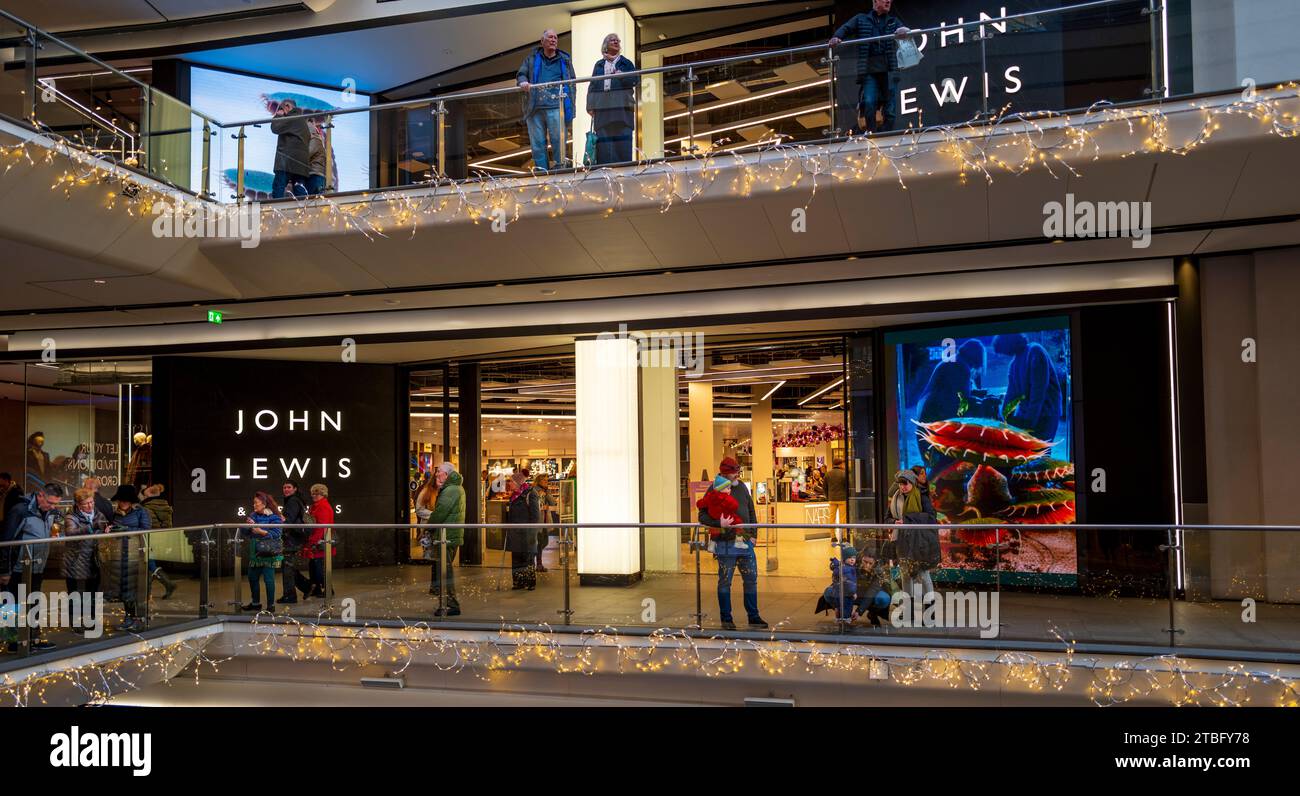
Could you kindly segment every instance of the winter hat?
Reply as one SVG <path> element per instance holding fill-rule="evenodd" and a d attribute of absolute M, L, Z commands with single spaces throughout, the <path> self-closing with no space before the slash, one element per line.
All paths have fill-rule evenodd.
<path fill-rule="evenodd" d="M 846 560 L 849 558 L 855 558 L 858 556 L 858 552 L 852 545 L 846 545 L 841 548 L 841 558 Z"/>
<path fill-rule="evenodd" d="M 902 481 L 906 481 L 917 487 L 919 483 L 916 474 L 909 470 L 900 470 L 895 476 L 895 482 Z"/>
<path fill-rule="evenodd" d="M 719 473 L 729 476 L 735 475 L 739 473 L 740 468 L 737 460 L 731 457 L 726 457 L 719 463 Z"/>
<path fill-rule="evenodd" d="M 134 485 L 126 484 L 121 484 L 110 499 L 114 502 L 122 501 L 132 503 L 139 503 L 139 497 L 137 489 Z"/>
<path fill-rule="evenodd" d="M 724 489 L 729 489 L 732 485 L 731 480 L 724 475 L 720 474 L 715 477 L 712 485 L 714 490 L 720 491 Z"/>

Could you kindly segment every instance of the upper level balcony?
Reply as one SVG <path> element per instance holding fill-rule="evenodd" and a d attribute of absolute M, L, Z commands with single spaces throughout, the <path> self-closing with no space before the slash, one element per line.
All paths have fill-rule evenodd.
<path fill-rule="evenodd" d="M 959 18 L 918 19 L 909 34 L 762 50 L 721 37 L 697 59 L 626 42 L 636 68 L 608 78 L 589 67 L 575 21 L 572 78 L 519 88 L 516 74 L 484 87 L 383 102 L 354 89 L 294 86 L 193 64 L 184 66 L 189 103 L 163 92 L 141 72 L 116 69 L 50 34 L 24 27 L 31 46 L 14 48 L 0 91 L 7 174 L 0 188 L 0 235 L 11 240 L 16 261 L 34 246 L 54 252 L 29 284 L 2 302 L 8 310 L 123 303 L 146 283 L 157 301 L 191 302 L 301 294 L 293 276 L 309 263 L 327 264 L 316 291 L 409 290 L 438 285 L 641 275 L 709 266 L 836 263 L 838 277 L 863 270 L 853 259 L 909 256 L 921 270 L 952 269 L 950 251 L 994 250 L 1017 263 L 1082 262 L 1232 250 L 1247 236 L 1265 246 L 1300 242 L 1294 216 L 1296 86 L 1300 60 L 1284 39 L 1258 27 L 1284 24 L 1296 11 L 1283 4 L 1229 4 L 1214 17 L 1137 0 L 1095 0 L 1026 12 L 1000 6 Z M 1047 209 L 1076 201 L 1150 204 L 1141 240 L 1051 233 L 1044 221 Z M 284 199 L 273 199 L 277 137 L 270 128 L 291 99 L 302 129 L 316 129 L 322 185 L 288 174 Z M 905 40 L 922 59 L 882 77 L 891 99 L 869 115 L 862 102 L 873 47 L 891 53 Z M 527 111 L 550 100 L 566 120 L 560 153 L 547 150 L 542 111 Z M 234 212 L 253 202 L 257 240 L 240 232 Z M 184 221 L 200 212 L 226 229 L 184 232 Z M 180 208 L 182 217 L 159 220 L 163 208 Z"/>

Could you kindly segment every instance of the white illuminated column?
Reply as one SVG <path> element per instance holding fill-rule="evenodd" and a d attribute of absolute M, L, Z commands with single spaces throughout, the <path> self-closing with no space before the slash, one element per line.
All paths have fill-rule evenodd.
<path fill-rule="evenodd" d="M 621 53 L 635 63 L 636 31 L 634 19 L 624 6 L 571 15 L 571 45 L 575 72 L 580 77 L 592 76 L 595 63 L 604 56 L 599 49 L 606 35 L 614 33 L 619 36 L 622 48 Z M 586 113 L 586 99 L 589 83 L 578 84 L 578 89 L 575 99 L 575 116 L 573 124 L 573 163 L 581 164 L 585 148 L 587 131 L 591 130 L 592 118 Z"/>
<path fill-rule="evenodd" d="M 576 341 L 576 427 L 578 474 L 577 481 L 577 520 L 582 523 L 635 523 L 640 520 L 639 399 L 637 346 L 634 339 L 605 335 L 592 340 Z M 641 571 L 639 530 L 635 528 L 582 528 L 578 534 L 578 569 L 581 584 L 625 585 L 639 579 Z"/>

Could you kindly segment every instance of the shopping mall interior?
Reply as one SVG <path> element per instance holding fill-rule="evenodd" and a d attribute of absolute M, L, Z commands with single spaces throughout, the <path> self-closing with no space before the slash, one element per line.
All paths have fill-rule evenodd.
<path fill-rule="evenodd" d="M 651 646 L 668 637 L 742 646 L 770 671 L 769 650 L 887 647 L 895 655 L 1064 655 L 1163 656 L 1300 667 L 1300 518 L 1288 488 L 1299 365 L 1299 58 L 1280 32 L 1300 21 L 1290 2 L 896 0 L 895 12 L 915 29 L 873 39 L 919 56 L 901 67 L 841 28 L 871 3 L 654 0 L 496 3 L 215 0 L 53 4 L 0 0 L 0 396 L 0 468 L 25 506 L 59 486 L 42 575 L 48 591 L 88 548 L 62 531 L 79 492 L 166 508 L 167 527 L 93 541 L 95 570 L 121 567 L 140 594 L 108 599 L 105 635 L 95 642 L 66 629 L 15 635 L 5 675 L 44 660 L 197 634 L 253 671 L 284 651 L 270 639 L 295 634 L 294 662 L 339 653 L 319 638 L 437 640 L 446 632 L 498 645 L 529 632 L 564 650 L 619 633 Z M 914 582 L 999 606 L 981 623 L 870 621 L 865 609 L 836 613 L 833 572 L 848 549 L 875 562 L 886 606 Z M 265 581 L 248 518 L 292 482 L 333 517 L 304 523 L 318 536 Z M 754 514 L 739 557 L 702 507 L 723 489 L 752 499 Z M 301 113 L 316 153 L 310 176 L 285 170 L 285 118 Z M 549 31 L 563 52 L 553 109 L 527 71 L 549 56 Z M 924 567 L 900 550 L 918 516 L 933 518 L 934 548 Z M 463 519 L 421 522 L 438 493 L 463 497 Z M 520 532 L 515 503 L 545 482 L 534 530 Z M 535 135 L 539 109 L 560 119 L 561 141 Z M 607 99 L 620 91 L 625 137 L 612 137 Z M 891 99 L 866 112 L 873 74 Z M 1071 214 L 1069 227 L 1051 228 L 1053 208 Z M 375 653 L 365 671 L 392 675 Z M 11 567 L 12 584 L 41 573 Z"/>

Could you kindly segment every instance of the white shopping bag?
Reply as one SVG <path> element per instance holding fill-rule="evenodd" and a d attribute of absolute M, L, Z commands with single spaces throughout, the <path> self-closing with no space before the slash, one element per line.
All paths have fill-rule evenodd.
<path fill-rule="evenodd" d="M 906 39 L 899 40 L 897 48 L 897 62 L 900 70 L 909 69 L 919 64 L 923 56 L 916 44 L 910 39 Z"/>

